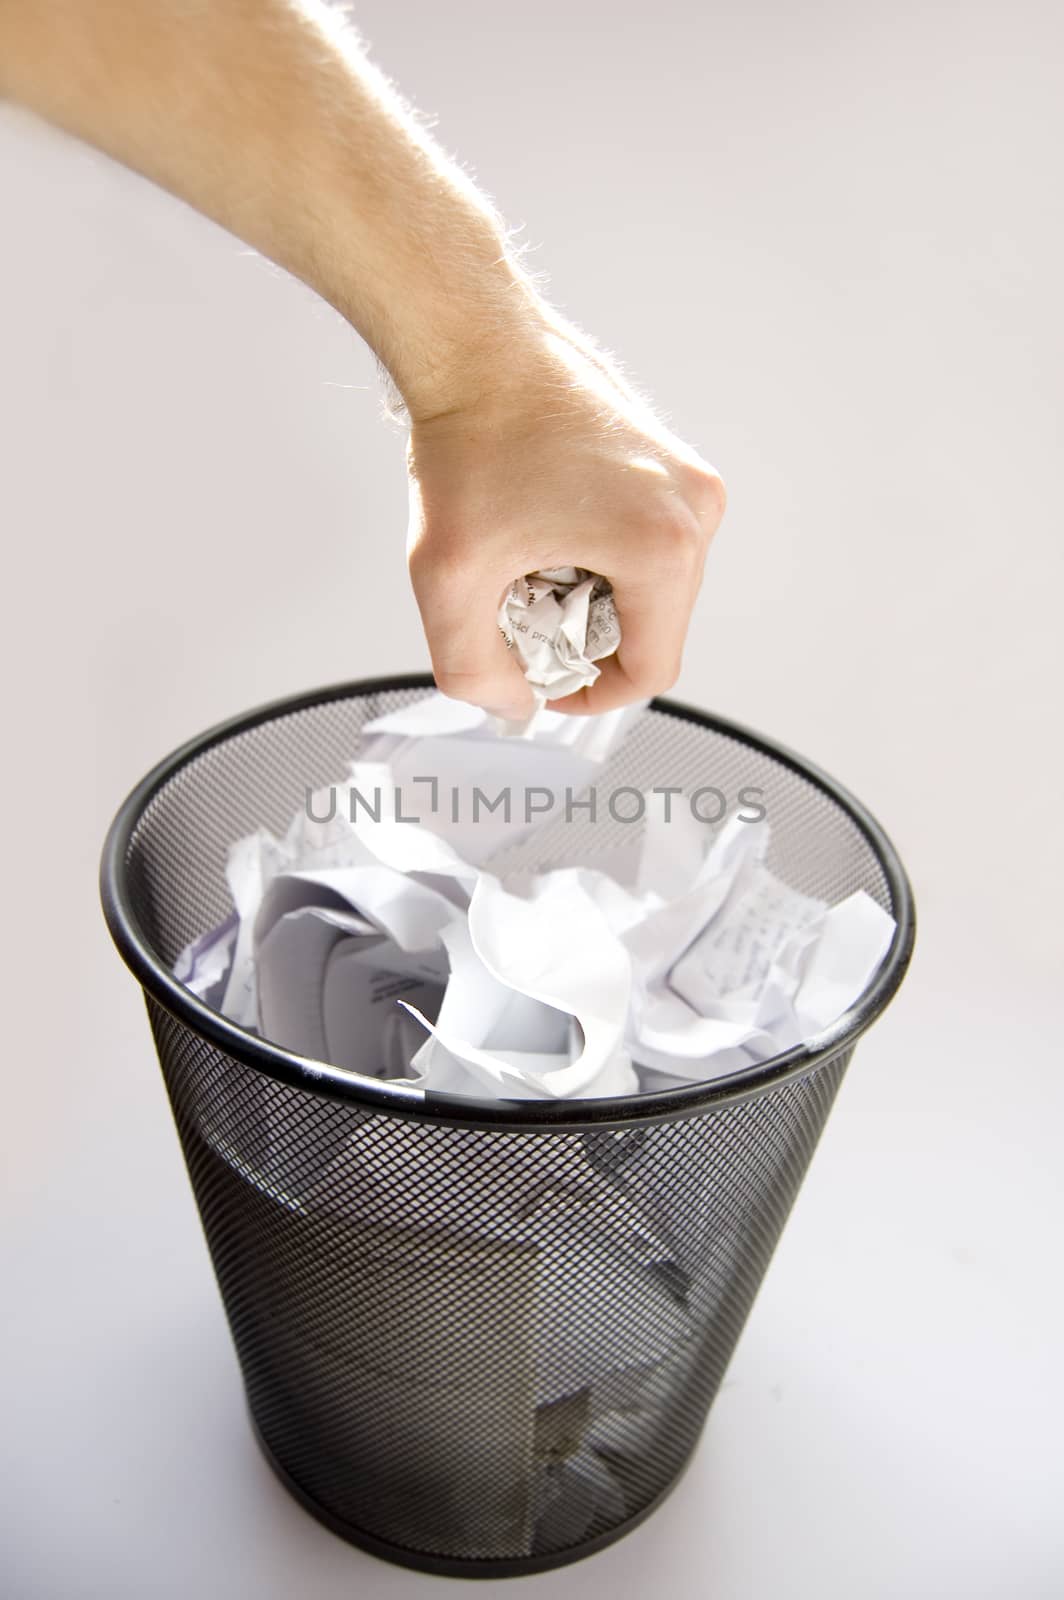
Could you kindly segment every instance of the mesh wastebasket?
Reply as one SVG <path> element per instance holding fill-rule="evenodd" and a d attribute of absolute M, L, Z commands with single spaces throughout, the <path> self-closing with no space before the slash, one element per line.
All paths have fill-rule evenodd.
<path fill-rule="evenodd" d="M 606 1545 L 640 1522 L 673 1487 L 691 1455 L 860 1033 L 878 1016 L 901 982 L 913 945 L 912 895 L 895 852 L 874 820 L 833 781 L 778 746 L 735 725 L 667 700 L 653 701 L 596 781 L 603 787 L 733 794 L 758 789 L 771 824 L 770 868 L 794 888 L 833 904 L 862 888 L 896 919 L 894 942 L 868 989 L 829 1032 L 767 1062 L 700 1085 L 601 1100 L 480 1102 L 362 1080 L 259 1039 L 198 1000 L 170 974 L 181 948 L 231 913 L 224 866 L 229 843 L 261 826 L 280 834 L 309 793 L 343 774 L 364 722 L 431 693 L 432 680 L 422 675 L 347 684 L 265 707 L 194 739 L 155 769 L 127 799 L 109 831 L 101 869 L 105 916 L 120 951 L 142 985 L 170 1101 L 244 1379 L 252 1427 L 269 1462 L 301 1503 L 331 1529 L 373 1553 L 420 1569 L 461 1576 L 513 1576 L 564 1564 Z M 573 865 L 631 840 L 628 821 L 576 813 L 510 847 L 518 866 Z M 646 1245 L 646 1218 L 668 1242 L 667 1260 Z"/>

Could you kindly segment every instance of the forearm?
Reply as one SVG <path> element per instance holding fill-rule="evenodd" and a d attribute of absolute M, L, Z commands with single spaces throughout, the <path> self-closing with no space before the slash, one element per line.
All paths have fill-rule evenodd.
<path fill-rule="evenodd" d="M 530 691 L 496 626 L 500 597 L 516 576 L 546 568 L 580 566 L 610 579 L 621 620 L 621 645 L 592 685 L 559 702 L 564 710 L 594 713 L 663 691 L 674 683 L 708 545 L 725 506 L 720 478 L 632 392 L 613 360 L 545 304 L 507 250 L 504 225 L 466 176 L 438 150 L 323 0 L 0 0 L 0 89 L 174 192 L 312 286 L 355 325 L 387 367 L 411 414 L 409 566 L 439 687 L 519 718 L 530 710 Z"/>
<path fill-rule="evenodd" d="M 317 0 L 47 0 L 0 0 L 0 93 L 20 101 L 175 193 L 309 284 L 353 324 L 385 363 L 415 420 L 468 402 L 487 372 L 505 369 L 509 348 L 520 345 L 543 312 L 536 295 L 507 250 L 502 222 L 472 184 L 421 129 L 339 19 Z"/>

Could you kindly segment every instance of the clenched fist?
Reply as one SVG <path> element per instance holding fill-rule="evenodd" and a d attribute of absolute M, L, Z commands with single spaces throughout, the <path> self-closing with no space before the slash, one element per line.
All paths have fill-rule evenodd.
<path fill-rule="evenodd" d="M 540 569 L 580 566 L 610 579 L 623 638 L 616 654 L 599 663 L 601 675 L 593 685 L 549 704 L 562 712 L 597 713 L 668 690 L 676 680 L 709 545 L 725 510 L 724 486 L 715 470 L 665 428 L 608 362 L 575 331 L 545 310 L 541 327 L 523 331 L 467 399 L 437 414 L 413 419 L 408 449 L 411 495 L 409 567 L 438 686 L 445 693 L 516 720 L 533 710 L 532 692 L 496 624 L 501 597 L 514 578 Z"/>

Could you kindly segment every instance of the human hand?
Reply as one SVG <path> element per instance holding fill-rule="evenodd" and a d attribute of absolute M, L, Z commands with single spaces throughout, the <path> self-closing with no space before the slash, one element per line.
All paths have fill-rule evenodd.
<path fill-rule="evenodd" d="M 611 581 L 623 638 L 594 684 L 553 704 L 566 711 L 597 712 L 663 691 L 675 681 L 708 545 L 724 510 L 723 486 L 711 467 L 665 428 L 594 346 L 547 305 L 512 250 L 503 220 L 466 174 L 432 140 L 334 8 L 318 0 L 213 0 L 209 6 L 175 7 L 161 0 L 87 7 L 78 0 L 0 0 L 0 95 L 18 99 L 170 189 L 310 284 L 349 320 L 376 352 L 412 419 L 410 569 L 438 683 L 445 692 L 523 719 L 533 707 L 532 692 L 496 624 L 501 597 L 514 580 L 540 569 L 580 566 Z"/>
<path fill-rule="evenodd" d="M 723 484 L 715 470 L 665 428 L 599 352 L 552 313 L 544 311 L 540 325 L 516 338 L 493 373 L 482 374 L 470 397 L 443 411 L 413 420 L 408 449 L 411 495 L 409 568 L 438 686 L 444 693 L 516 720 L 534 709 L 532 692 L 497 626 L 498 604 L 513 579 L 540 569 L 575 566 L 603 575 L 612 584 L 623 639 L 615 655 L 599 662 L 600 676 L 593 684 L 550 704 L 553 709 L 580 714 L 598 713 L 667 691 L 676 680 L 709 545 L 726 508 Z"/>

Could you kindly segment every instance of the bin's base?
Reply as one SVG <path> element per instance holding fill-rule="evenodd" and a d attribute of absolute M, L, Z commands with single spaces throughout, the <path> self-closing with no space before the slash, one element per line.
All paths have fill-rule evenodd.
<path fill-rule="evenodd" d="M 686 1473 L 697 1448 L 698 1440 L 664 1490 L 638 1512 L 611 1530 L 564 1550 L 508 1559 L 467 1560 L 424 1553 L 393 1545 L 349 1524 L 335 1515 L 305 1491 L 278 1460 L 265 1440 L 249 1405 L 248 1415 L 254 1437 L 267 1463 L 291 1495 L 317 1520 L 345 1541 L 378 1558 L 404 1567 L 442 1576 L 462 1578 L 498 1578 L 526 1576 L 566 1566 L 585 1558 L 612 1544 L 636 1528 L 666 1500 Z"/>

